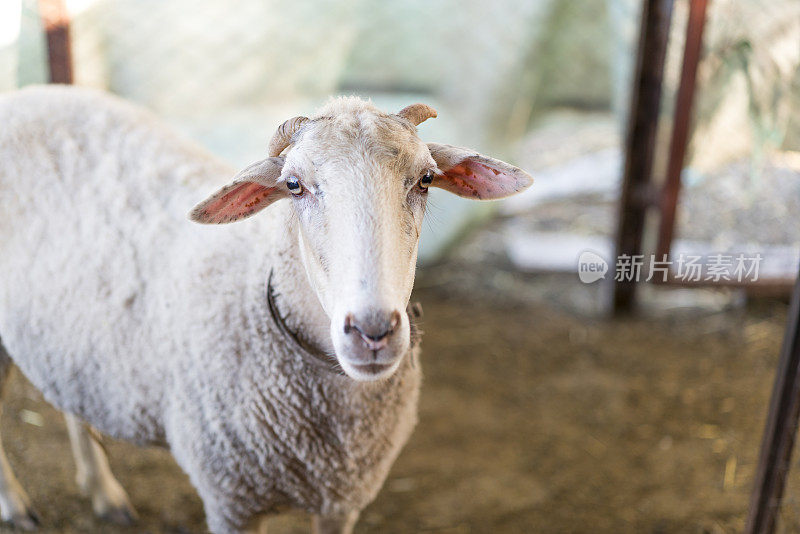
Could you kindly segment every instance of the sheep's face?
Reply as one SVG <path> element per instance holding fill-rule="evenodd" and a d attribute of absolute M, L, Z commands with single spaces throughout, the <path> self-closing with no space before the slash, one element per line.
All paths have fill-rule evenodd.
<path fill-rule="evenodd" d="M 438 167 L 428 148 L 417 136 L 413 126 L 399 117 L 362 111 L 359 115 L 341 115 L 307 124 L 286 157 L 281 178 L 290 190 L 295 213 L 299 222 L 300 249 L 308 278 L 331 321 L 330 333 L 339 363 L 346 373 L 355 379 L 368 380 L 390 375 L 398 366 L 409 345 L 410 325 L 405 311 L 413 285 L 419 237 L 428 194 L 428 186 Z"/>
<path fill-rule="evenodd" d="M 227 222 L 249 216 L 279 198 L 291 199 L 299 228 L 297 238 L 306 275 L 330 321 L 330 337 L 342 369 L 355 380 L 374 380 L 390 376 L 398 367 L 409 348 L 410 326 L 406 310 L 414 281 L 418 243 L 429 187 L 437 186 L 468 198 L 487 199 L 510 195 L 530 185 L 530 176 L 512 166 L 457 147 L 424 143 L 418 138 L 414 122 L 401 116 L 385 114 L 358 99 L 337 100 L 318 118 L 306 121 L 291 135 L 292 146 L 284 156 L 268 158 L 247 168 L 231 183 L 197 206 L 190 217 L 201 223 Z"/>

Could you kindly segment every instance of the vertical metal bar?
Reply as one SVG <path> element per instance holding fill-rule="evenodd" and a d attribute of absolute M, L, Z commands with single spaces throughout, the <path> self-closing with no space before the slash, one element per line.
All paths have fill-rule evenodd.
<path fill-rule="evenodd" d="M 656 257 L 661 258 L 670 253 L 673 238 L 678 197 L 681 185 L 681 174 L 683 170 L 691 123 L 691 114 L 696 86 L 696 74 L 702 50 L 702 42 L 707 10 L 707 0 L 690 0 L 690 9 L 687 27 L 679 89 L 677 94 L 669 153 L 668 165 L 666 179 L 661 192 L 659 229 L 656 250 Z"/>
<path fill-rule="evenodd" d="M 664 67 L 673 4 L 673 0 L 644 0 L 642 10 L 640 36 L 632 89 L 625 150 L 625 163 L 618 217 L 616 248 L 617 256 L 624 254 L 632 256 L 642 254 L 642 243 L 654 155 Z M 616 313 L 629 311 L 633 307 L 636 281 L 615 281 L 613 292 L 613 308 Z"/>
<path fill-rule="evenodd" d="M 798 427 L 798 416 L 800 416 L 800 275 L 798 275 L 787 320 L 787 324 L 762 441 L 760 454 L 745 532 L 749 534 L 766 534 L 774 532 Z"/>
<path fill-rule="evenodd" d="M 73 80 L 70 36 L 69 27 L 69 17 L 64 0 L 38 0 L 39 13 L 46 33 L 50 79 L 50 83 L 72 84 Z"/>

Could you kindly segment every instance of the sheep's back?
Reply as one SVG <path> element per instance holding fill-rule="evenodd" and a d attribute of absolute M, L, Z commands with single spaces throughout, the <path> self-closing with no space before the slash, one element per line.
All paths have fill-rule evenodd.
<path fill-rule="evenodd" d="M 170 356 L 180 345 L 180 333 L 168 320 L 173 281 L 168 274 L 179 254 L 191 254 L 191 246 L 202 246 L 185 214 L 212 185 L 230 176 L 229 169 L 161 125 L 150 113 L 100 92 L 63 87 L 42 87 L 23 90 L 0 98 L 0 235 L 0 339 L 23 371 L 51 402 L 63 409 L 77 413 L 113 435 L 143 441 L 162 438 L 158 413 Z"/>

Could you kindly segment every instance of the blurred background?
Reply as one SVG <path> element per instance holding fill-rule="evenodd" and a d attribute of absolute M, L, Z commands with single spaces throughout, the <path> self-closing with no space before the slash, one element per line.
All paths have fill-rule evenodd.
<path fill-rule="evenodd" d="M 436 108 L 440 116 L 419 126 L 422 139 L 466 146 L 513 163 L 535 175 L 532 189 L 506 201 L 480 205 L 434 190 L 422 239 L 416 297 L 425 305 L 424 384 L 420 425 L 375 503 L 366 510 L 357 532 L 737 532 L 743 529 L 786 312 L 786 299 L 800 259 L 800 8 L 797 0 L 711 0 L 709 4 L 672 250 L 764 253 L 763 274 L 786 283 L 767 300 L 746 288 L 640 286 L 637 314 L 612 320 L 607 315 L 612 275 L 596 284 L 581 284 L 575 271 L 580 252 L 591 248 L 612 263 L 642 2 L 631 0 L 408 0 L 404 1 L 330 0 L 67 0 L 74 84 L 105 89 L 145 106 L 231 164 L 240 167 L 262 157 L 275 127 L 288 117 L 310 114 L 333 94 L 360 94 L 390 112 L 420 100 Z M 44 532 L 107 532 L 111 527 L 95 521 L 72 483 L 72 466 L 62 422 L 21 377 L 14 382 L 3 423 L 9 456 L 44 519 Z M 131 532 L 194 532 L 204 530 L 200 501 L 167 454 L 111 442 L 112 463 L 143 519 Z M 1 0 L 0 5 L 0 91 L 49 81 L 47 43 L 36 0 Z M 689 7 L 688 0 L 675 0 L 667 50 L 653 173 L 657 184 L 665 173 Z M 795 470 L 782 507 L 780 529 L 800 532 L 800 469 Z M 275 520 L 275 532 L 305 531 L 306 518 L 292 515 Z M 652 223 L 644 238 L 646 253 L 652 252 Z"/>

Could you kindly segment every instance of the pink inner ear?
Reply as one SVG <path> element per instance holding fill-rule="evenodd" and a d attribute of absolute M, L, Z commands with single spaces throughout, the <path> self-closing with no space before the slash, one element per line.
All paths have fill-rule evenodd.
<path fill-rule="evenodd" d="M 225 191 L 202 206 L 198 214 L 205 222 L 214 223 L 221 223 L 234 221 L 251 215 L 271 202 L 275 188 L 268 187 L 254 182 L 244 182 L 233 185 L 230 190 Z"/>
<path fill-rule="evenodd" d="M 448 170 L 444 174 L 445 183 L 440 186 L 461 196 L 472 197 L 479 199 L 492 199 L 506 197 L 518 191 L 519 185 L 516 177 L 477 161 L 470 159 L 466 159 Z"/>

